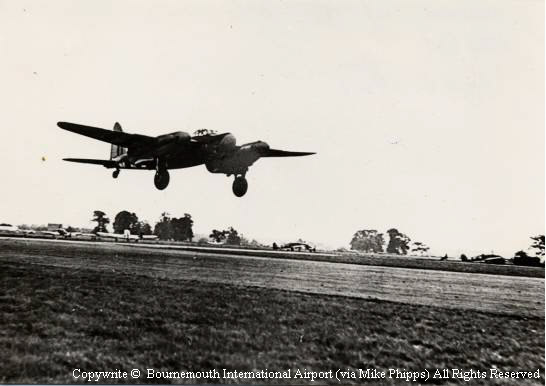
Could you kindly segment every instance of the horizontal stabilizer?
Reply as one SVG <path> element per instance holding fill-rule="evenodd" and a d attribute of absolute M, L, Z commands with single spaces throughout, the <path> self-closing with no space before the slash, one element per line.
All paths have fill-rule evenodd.
<path fill-rule="evenodd" d="M 89 164 L 101 165 L 107 168 L 115 168 L 117 167 L 117 163 L 113 161 L 109 160 L 88 159 L 72 158 L 65 158 L 64 161 Z"/>
<path fill-rule="evenodd" d="M 263 157 L 286 157 L 303 156 L 312 155 L 317 153 L 311 152 L 297 152 L 280 150 L 272 149 L 266 149 L 263 154 L 260 155 Z"/>

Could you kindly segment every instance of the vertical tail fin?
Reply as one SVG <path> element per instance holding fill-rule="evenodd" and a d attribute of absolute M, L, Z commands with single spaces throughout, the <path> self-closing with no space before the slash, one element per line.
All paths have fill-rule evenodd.
<path fill-rule="evenodd" d="M 123 155 L 127 153 L 127 149 L 119 146 L 117 145 L 112 144 L 111 147 L 111 151 L 110 160 L 116 159 Z M 116 122 L 113 128 L 113 132 L 114 131 L 122 132 L 122 128 L 120 124 Z"/>

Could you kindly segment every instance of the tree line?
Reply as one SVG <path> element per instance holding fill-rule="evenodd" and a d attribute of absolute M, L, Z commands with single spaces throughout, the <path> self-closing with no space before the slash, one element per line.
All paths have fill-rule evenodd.
<path fill-rule="evenodd" d="M 116 215 L 112 225 L 114 232 L 120 234 L 128 230 L 133 234 L 140 235 L 156 235 L 161 240 L 187 241 L 192 242 L 194 237 L 193 228 L 194 223 L 191 215 L 186 213 L 181 217 L 173 217 L 167 212 L 162 213 L 159 220 L 152 229 L 151 225 L 145 221 L 140 221 L 137 214 L 124 210 Z M 249 241 L 241 234 L 231 226 L 224 230 L 213 229 L 209 238 L 215 242 L 233 245 L 263 246 L 256 240 Z M 91 221 L 97 223 L 91 233 L 104 232 L 108 232 L 107 225 L 110 224 L 110 219 L 103 211 L 95 210 Z M 198 242 L 205 243 L 210 240 L 201 238 Z"/>
<path fill-rule="evenodd" d="M 391 228 L 386 232 L 389 238 L 386 248 L 386 253 L 401 255 L 407 255 L 410 250 L 422 255 L 429 251 L 429 247 L 424 243 L 416 241 L 412 243 L 410 237 L 402 233 L 395 228 Z M 384 235 L 373 229 L 365 229 L 355 232 L 350 243 L 351 249 L 368 253 L 381 253 L 385 252 L 385 242 Z"/>
<path fill-rule="evenodd" d="M 517 265 L 534 266 L 544 266 L 544 261 L 541 260 L 545 255 L 545 235 L 538 235 L 529 238 L 533 241 L 531 245 L 528 249 L 533 250 L 536 256 L 529 256 L 525 251 L 521 250 L 515 253 L 513 263 Z"/>
<path fill-rule="evenodd" d="M 403 255 L 407 255 L 409 251 L 422 255 L 428 252 L 429 248 L 426 244 L 416 241 L 412 243 L 410 238 L 395 228 L 391 228 L 386 232 L 389 238 L 386 248 L 386 252 L 390 254 Z M 352 250 L 369 253 L 381 253 L 385 252 L 385 240 L 384 235 L 376 230 L 370 229 L 356 231 L 350 243 Z M 517 265 L 544 266 L 542 259 L 545 255 L 545 235 L 538 235 L 531 237 L 532 243 L 528 249 L 534 252 L 535 256 L 531 256 L 526 252 L 522 250 L 515 253 L 513 259 L 513 263 Z M 500 258 L 500 256 L 489 254 L 484 254 L 469 258 L 463 253 L 459 259 L 464 262 L 482 261 L 489 258 Z M 448 259 L 447 253 L 442 259 Z"/>
<path fill-rule="evenodd" d="M 134 213 L 124 210 L 116 215 L 112 224 L 115 233 L 123 233 L 127 228 L 132 234 L 143 235 L 157 235 L 159 239 L 164 240 L 187 241 L 192 242 L 194 237 L 192 216 L 186 212 L 183 217 L 175 218 L 166 212 L 162 213 L 160 219 L 153 228 L 148 222 L 139 220 L 138 216 Z M 350 242 L 350 246 L 352 250 L 368 253 L 386 253 L 398 255 L 406 255 L 410 252 L 422 255 L 426 254 L 430 249 L 425 243 L 418 241 L 412 241 L 410 237 L 395 228 L 391 228 L 385 232 L 388 237 L 387 243 L 384 234 L 374 229 L 363 229 L 355 232 Z M 223 243 L 231 245 L 264 246 L 256 240 L 250 241 L 232 227 L 223 230 L 213 229 L 209 235 L 209 239 L 201 238 L 197 243 L 205 243 L 211 240 L 217 243 Z M 513 258 L 514 264 L 523 265 L 543 265 L 542 259 L 545 254 L 544 250 L 545 238 L 544 234 L 531 237 L 532 243 L 528 249 L 534 252 L 536 256 L 530 256 L 524 251 L 518 251 Z M 103 211 L 95 210 L 91 221 L 97 224 L 92 232 L 107 232 L 106 226 L 110 224 L 110 220 Z M 460 260 L 465 261 L 479 261 L 496 255 L 482 255 L 470 258 L 462 254 Z"/>
<path fill-rule="evenodd" d="M 194 236 L 193 229 L 193 221 L 191 215 L 186 213 L 180 218 L 173 217 L 167 212 L 162 213 L 160 219 L 155 225 L 153 229 L 149 223 L 145 221 L 139 221 L 138 217 L 135 213 L 124 210 L 116 215 L 112 225 L 114 233 L 123 233 L 128 229 L 132 234 L 141 235 L 157 235 L 159 239 L 165 240 L 186 241 L 192 241 Z M 92 231 L 93 233 L 102 232 L 108 232 L 106 227 L 111 221 L 103 211 L 95 210 L 91 221 L 97 224 Z"/>

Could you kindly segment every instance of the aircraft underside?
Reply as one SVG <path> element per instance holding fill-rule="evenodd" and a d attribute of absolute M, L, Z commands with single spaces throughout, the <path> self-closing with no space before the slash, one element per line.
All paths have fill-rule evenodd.
<path fill-rule="evenodd" d="M 114 166 L 115 169 L 111 176 L 115 179 L 119 177 L 121 169 L 136 170 L 155 170 L 154 179 L 154 186 L 159 190 L 163 190 L 168 187 L 170 180 L 170 175 L 169 170 L 186 168 L 205 164 L 210 173 L 222 173 L 228 176 L 234 175 L 234 180 L 232 186 L 232 190 L 236 197 L 240 197 L 244 196 L 248 189 L 248 183 L 245 177 L 248 167 L 244 165 L 231 164 L 227 167 L 221 168 L 222 164 L 218 162 L 188 162 L 184 163 L 178 162 L 168 163 L 168 161 L 159 159 L 153 160 L 136 160 L 134 164 L 127 162 L 127 160 L 121 162 Z M 156 165 L 152 167 L 152 161 Z"/>

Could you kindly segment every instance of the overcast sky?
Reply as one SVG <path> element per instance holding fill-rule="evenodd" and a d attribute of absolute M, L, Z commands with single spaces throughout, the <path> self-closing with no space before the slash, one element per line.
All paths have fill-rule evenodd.
<path fill-rule="evenodd" d="M 414 240 L 427 243 L 436 254 L 496 252 L 507 255 L 530 246 L 529 236 L 544 232 L 544 2 L 527 0 L 251 1 L 0 1 L 0 137 L 1 181 L 0 222 L 89 226 L 93 209 L 103 210 L 112 218 L 124 208 L 153 224 L 164 210 L 175 216 L 191 213 L 196 234 L 232 226 L 250 238 L 287 241 L 300 238 L 336 247 L 347 246 L 355 230 L 397 228 Z M 178 130 L 191 132 L 202 127 L 235 134 L 239 144 L 261 139 L 278 149 L 318 152 L 310 157 L 259 160 L 248 172 L 249 192 L 241 199 L 231 193 L 232 178 L 207 172 L 204 166 L 172 171 L 170 186 L 164 191 L 155 190 L 152 171 L 122 171 L 117 181 L 103 167 L 62 162 L 62 157 L 108 158 L 110 145 L 58 129 L 56 121 L 67 121 L 109 128 L 118 120 L 126 131 L 154 136 Z"/>

